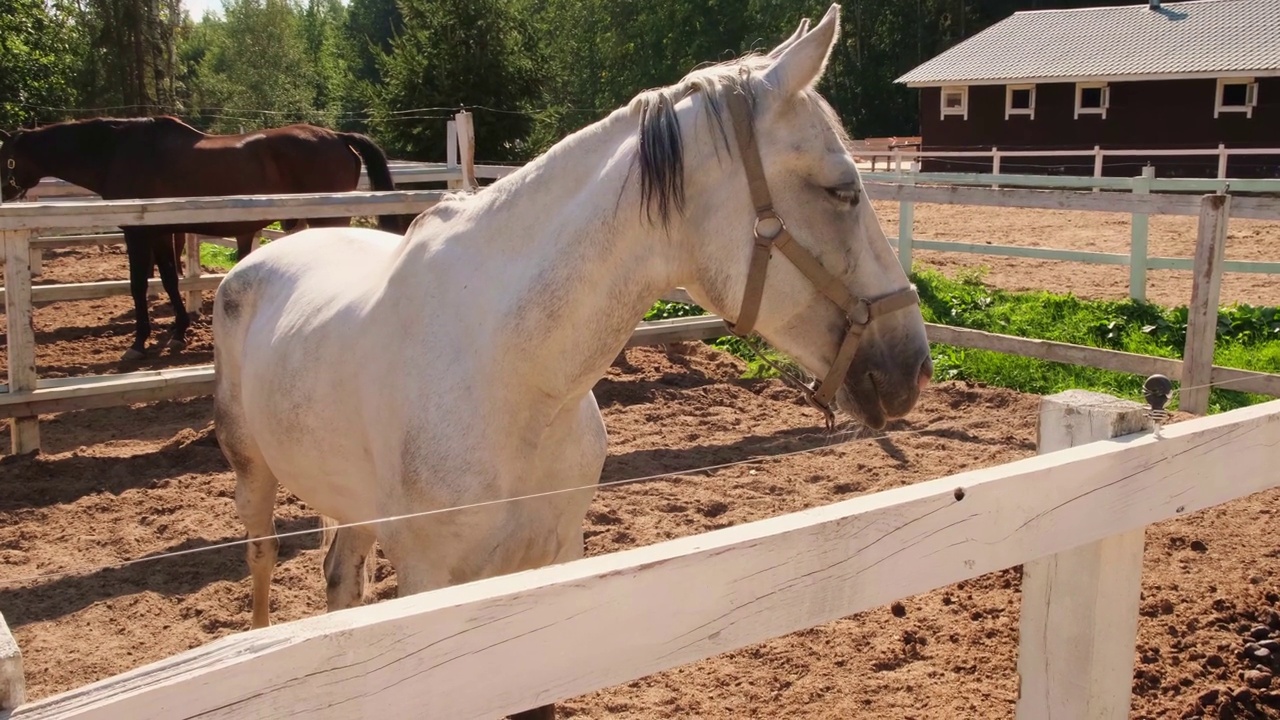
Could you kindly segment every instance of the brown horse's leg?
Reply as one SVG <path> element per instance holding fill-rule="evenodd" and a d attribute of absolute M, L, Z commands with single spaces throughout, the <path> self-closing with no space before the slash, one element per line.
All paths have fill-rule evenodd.
<path fill-rule="evenodd" d="M 153 256 L 150 237 L 145 230 L 130 228 L 124 231 L 130 277 L 130 293 L 134 302 L 135 318 L 135 338 L 133 344 L 126 350 L 121 359 L 125 361 L 134 361 L 146 356 L 146 343 L 151 331 L 148 309 L 148 281 L 152 274 Z"/>
<path fill-rule="evenodd" d="M 185 242 L 184 235 L 180 233 L 175 233 L 170 236 L 172 244 L 176 270 L 178 275 L 182 275 L 184 270 L 183 261 L 183 252 L 185 248 Z"/>
<path fill-rule="evenodd" d="M 162 285 L 168 296 L 175 315 L 174 327 L 167 345 L 172 351 L 180 351 L 186 347 L 185 335 L 190 325 L 190 318 L 183 302 L 180 291 L 173 244 L 167 241 L 156 243 L 156 258 Z"/>
<path fill-rule="evenodd" d="M 244 259 L 252 250 L 253 242 L 256 236 L 256 233 L 250 233 L 238 235 L 236 237 L 237 244 L 236 253 L 234 260 L 237 262 Z"/>

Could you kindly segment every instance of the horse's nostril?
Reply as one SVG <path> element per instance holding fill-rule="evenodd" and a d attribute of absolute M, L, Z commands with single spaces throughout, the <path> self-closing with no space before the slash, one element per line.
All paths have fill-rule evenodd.
<path fill-rule="evenodd" d="M 918 378 L 918 387 L 922 390 L 930 383 L 933 371 L 933 364 L 930 357 L 926 357 L 920 368 Z"/>

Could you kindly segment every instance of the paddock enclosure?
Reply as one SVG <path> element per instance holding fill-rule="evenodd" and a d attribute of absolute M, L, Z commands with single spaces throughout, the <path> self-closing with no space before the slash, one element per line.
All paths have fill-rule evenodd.
<path fill-rule="evenodd" d="M 777 380 L 742 380 L 743 362 L 693 340 L 720 334 L 715 317 L 645 326 L 595 387 L 611 438 L 603 482 L 638 481 L 601 489 L 587 517 L 587 556 L 579 575 L 555 568 L 396 601 L 394 572 L 379 555 L 370 605 L 350 612 L 351 628 L 326 624 L 318 533 L 284 537 L 272 593 L 273 628 L 249 642 L 249 584 L 242 545 L 115 567 L 122 562 L 239 540 L 232 476 L 212 435 L 212 402 L 199 389 L 213 352 L 207 313 L 194 323 L 189 348 L 122 369 L 116 361 L 132 322 L 129 298 L 84 290 L 78 299 L 39 300 L 36 288 L 117 281 L 126 274 L 122 246 L 96 243 L 44 249 L 32 295 L 31 373 L 10 369 L 8 416 L 23 418 L 0 432 L 3 449 L 31 426 L 15 397 L 52 388 L 62 405 L 39 406 L 38 455 L 0 458 L 0 610 L 21 650 L 28 703 L 12 717 L 138 717 L 139 701 L 157 700 L 157 717 L 182 717 L 257 695 L 244 683 L 290 669 L 269 659 L 289 652 L 358 670 L 322 691 L 281 675 L 250 717 L 316 696 L 337 705 L 367 696 L 413 706 L 414 683 L 450 717 L 489 717 L 546 701 L 533 690 L 567 694 L 559 712 L 581 718 L 702 717 L 1046 718 L 1034 702 L 1063 703 L 1065 717 L 1085 717 L 1087 704 L 1131 701 L 1130 718 L 1280 718 L 1280 653 L 1258 653 L 1280 637 L 1279 491 L 1276 402 L 1206 418 L 1180 413 L 1161 428 L 1172 448 L 1166 456 L 1139 407 L 1086 398 L 1046 398 L 960 382 L 937 382 L 910 416 L 875 436 L 844 425 L 831 434 L 798 392 Z M 1187 269 L 1144 268 L 1146 298 L 1169 304 L 1280 303 L 1270 264 L 1280 262 L 1280 213 L 1273 198 L 1232 195 L 1226 212 L 1214 214 L 1213 188 L 1093 190 L 1083 185 L 1026 189 L 1031 183 L 1087 181 L 989 176 L 929 180 L 920 174 L 869 173 L 870 192 L 886 230 L 917 264 L 945 269 L 986 265 L 993 285 L 1121 298 L 1133 293 L 1133 271 L 1115 258 L 1131 254 L 1135 212 L 1144 211 L 1145 258 L 1185 258 Z M 372 647 L 402 653 L 393 637 L 439 634 L 445 656 L 401 672 L 359 641 L 328 640 L 330 632 L 375 633 Z M 211 644 L 222 654 L 178 661 L 162 671 L 47 707 L 41 701 Z M 1184 369 L 1208 383 L 1232 382 L 1280 397 L 1274 376 L 1213 370 L 1196 360 L 1165 373 L 1178 382 Z M 50 231 L 31 219 L 28 230 L 6 226 L 6 308 L 23 307 L 7 293 L 24 281 L 17 244 Z M 165 380 L 86 403 L 77 383 L 92 376 L 142 382 L 149 371 Z M 1088 260 L 945 252 L 929 242 L 1002 248 L 1059 248 Z M 317 516 L 281 490 L 276 527 L 282 533 L 318 528 Z M 929 525 L 918 507 L 950 513 L 972 506 L 984 527 Z M 431 192 L 351 193 L 349 203 L 427 203 Z M 1043 580 L 1070 575 L 1081 598 L 1048 596 Z M 1063 699 L 1053 682 L 1083 680 L 1091 690 Z M 206 287 L 188 283 L 208 307 L 218 272 L 204 268 Z M 1118 641 L 1129 664 L 1101 677 Z M 157 299 L 151 308 L 160 334 L 172 313 Z M 344 717 L 389 712 L 373 698 Z M 930 327 L 948 342 L 991 340 Z M 1053 493 L 1097 481 L 1038 511 Z M 86 211 L 87 225 L 110 226 L 111 215 Z M 590 625 L 596 616 L 632 618 L 632 624 Z M 8 369 L 15 325 L 7 315 L 5 365 Z M 1193 283 L 1193 263 L 1221 279 Z M 1069 419 L 1099 412 L 1101 430 Z M 829 555 L 845 535 L 857 553 Z M 1068 352 L 1013 344 L 1007 352 Z M 511 621 L 496 608 L 532 607 Z M 1075 481 L 1057 464 L 1091 470 Z M 845 575 L 827 576 L 847 560 L 859 564 Z M 1054 664 L 1093 652 L 1098 662 Z M 487 170 L 471 162 L 466 184 Z M 1063 449 L 1061 461 L 1035 456 Z M 193 390 L 169 392 L 191 377 Z"/>

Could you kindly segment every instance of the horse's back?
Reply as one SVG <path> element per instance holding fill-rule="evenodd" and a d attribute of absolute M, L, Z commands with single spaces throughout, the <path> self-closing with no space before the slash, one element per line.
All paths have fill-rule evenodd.
<path fill-rule="evenodd" d="M 313 310 L 325 306 L 355 301 L 372 274 L 385 270 L 390 258 L 404 238 L 383 231 L 353 227 L 332 227 L 302 230 L 266 244 L 243 259 L 226 274 L 215 295 L 215 322 L 235 323 L 247 320 L 260 309 L 278 313 L 302 302 Z"/>

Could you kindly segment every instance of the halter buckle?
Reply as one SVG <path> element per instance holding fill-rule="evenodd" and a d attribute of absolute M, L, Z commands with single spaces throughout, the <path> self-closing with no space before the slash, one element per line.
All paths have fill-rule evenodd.
<path fill-rule="evenodd" d="M 866 327 L 872 319 L 872 302 L 866 298 L 858 297 L 852 309 L 847 314 L 847 318 L 851 326 Z"/>

